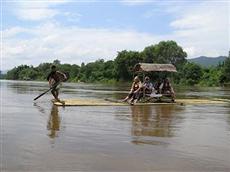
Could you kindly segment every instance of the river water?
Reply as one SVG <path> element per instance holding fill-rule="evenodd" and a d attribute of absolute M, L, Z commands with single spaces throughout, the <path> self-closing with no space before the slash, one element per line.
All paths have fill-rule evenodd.
<path fill-rule="evenodd" d="M 17 81 L 0 81 L 1 93 L 1 138 L 0 142 L 1 146 L 1 171 L 230 171 L 230 104 L 206 105 L 202 104 L 188 105 L 123 106 L 71 107 L 55 107 L 51 102 L 52 97 L 50 93 L 46 94 L 35 102 L 32 99 L 47 89 L 47 83 L 43 82 Z M 88 98 L 92 99 L 119 98 L 126 96 L 128 86 L 111 86 L 91 84 L 64 83 L 61 90 L 60 98 Z M 177 97 L 192 97 L 199 98 L 216 97 L 230 99 L 230 89 L 224 88 L 181 88 L 177 90 Z"/>

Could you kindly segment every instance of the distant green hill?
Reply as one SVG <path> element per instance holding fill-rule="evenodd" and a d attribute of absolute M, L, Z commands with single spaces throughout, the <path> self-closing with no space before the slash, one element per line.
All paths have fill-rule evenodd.
<path fill-rule="evenodd" d="M 220 63 L 221 63 L 227 58 L 226 56 L 212 57 L 201 56 L 196 58 L 190 59 L 188 59 L 189 62 L 193 62 L 201 65 L 202 66 L 207 67 L 212 66 L 216 66 Z"/>

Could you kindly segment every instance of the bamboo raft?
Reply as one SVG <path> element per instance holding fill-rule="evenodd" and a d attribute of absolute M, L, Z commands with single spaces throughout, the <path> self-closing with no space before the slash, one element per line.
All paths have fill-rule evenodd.
<path fill-rule="evenodd" d="M 58 106 L 130 106 L 130 104 L 126 102 L 116 101 L 118 100 L 112 100 L 114 101 L 107 99 L 108 100 L 104 100 L 94 99 L 96 100 L 90 99 L 64 99 L 60 101 L 53 101 L 54 104 Z M 180 105 L 189 105 L 212 104 L 225 104 L 230 103 L 230 100 L 224 99 L 178 99 L 174 102 L 168 101 L 155 102 L 137 103 L 133 105 L 136 106 L 141 106 L 160 105 L 175 105 L 173 104 Z"/>

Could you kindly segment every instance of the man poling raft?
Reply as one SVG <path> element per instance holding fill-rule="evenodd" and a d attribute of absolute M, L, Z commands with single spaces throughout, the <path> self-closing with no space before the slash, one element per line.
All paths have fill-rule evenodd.
<path fill-rule="evenodd" d="M 63 82 L 67 81 L 68 77 L 63 73 L 59 71 L 57 71 L 57 69 L 55 65 L 52 65 L 51 68 L 51 72 L 48 74 L 47 79 L 49 83 L 50 88 L 35 98 L 33 99 L 36 100 L 51 90 L 51 92 L 54 97 L 54 101 L 60 101 L 59 96 L 58 98 L 59 94 L 59 91 L 61 86 L 61 82 Z"/>
<path fill-rule="evenodd" d="M 55 65 L 52 65 L 51 67 L 51 71 L 47 77 L 48 82 L 49 80 L 49 85 L 51 89 L 52 87 L 51 92 L 54 97 L 56 101 L 60 101 L 59 97 L 58 99 L 59 93 L 59 91 L 61 86 L 61 82 L 65 82 L 67 80 L 67 76 L 63 73 L 59 71 L 58 72 Z"/>

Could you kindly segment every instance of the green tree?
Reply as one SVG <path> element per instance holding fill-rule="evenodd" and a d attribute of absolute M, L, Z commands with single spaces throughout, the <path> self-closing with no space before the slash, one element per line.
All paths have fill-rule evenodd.
<path fill-rule="evenodd" d="M 15 67 L 11 70 L 8 71 L 6 75 L 6 79 L 17 80 L 19 79 L 19 75 L 21 71 L 25 69 L 30 68 L 28 65 L 21 65 L 17 67 Z"/>
<path fill-rule="evenodd" d="M 174 65 L 178 68 L 180 68 L 186 61 L 187 53 L 183 51 L 182 47 L 178 46 L 176 42 L 174 41 L 162 41 L 158 43 L 159 44 L 149 46 L 145 48 L 141 54 L 143 55 L 144 61 L 144 62 L 151 63 L 170 63 Z"/>
<path fill-rule="evenodd" d="M 51 68 L 52 63 L 42 63 L 38 65 L 35 69 L 38 73 L 37 81 L 38 80 L 46 80 L 46 78 L 48 75 L 50 71 L 50 66 Z"/>
<path fill-rule="evenodd" d="M 115 79 L 116 75 L 114 61 L 110 60 L 104 63 L 103 72 L 103 77 L 107 79 Z"/>
<path fill-rule="evenodd" d="M 79 75 L 80 70 L 80 66 L 79 66 L 75 64 L 73 64 L 72 66 L 71 64 L 71 69 L 69 74 L 70 78 L 70 81 L 77 81 L 77 79 Z"/>
<path fill-rule="evenodd" d="M 115 62 L 115 66 L 116 76 L 117 80 L 131 80 L 133 76 L 132 68 L 133 68 L 135 64 L 142 62 L 143 62 L 143 58 L 142 58 L 140 53 L 135 51 L 129 51 L 123 50 L 125 51 L 118 52 L 118 54 L 114 62 Z"/>
<path fill-rule="evenodd" d="M 198 84 L 203 75 L 202 67 L 199 65 L 194 63 L 188 62 L 182 67 L 184 68 L 180 71 L 179 72 L 179 76 L 181 77 L 181 81 L 185 83 L 185 84 L 192 85 Z"/>
<path fill-rule="evenodd" d="M 219 81 L 221 84 L 225 83 L 229 83 L 230 81 L 230 58 L 228 58 L 224 61 L 223 66 L 224 67 L 222 67 L 220 76 Z"/>
<path fill-rule="evenodd" d="M 61 61 L 57 59 L 53 61 L 53 64 L 56 65 L 60 65 L 61 63 Z"/>
<path fill-rule="evenodd" d="M 36 70 L 35 71 L 33 67 L 29 67 L 31 68 L 26 68 L 20 71 L 18 77 L 19 80 L 36 80 L 38 75 L 38 72 Z"/>
<path fill-rule="evenodd" d="M 58 70 L 65 73 L 67 75 L 68 75 L 70 81 L 76 81 L 79 73 L 80 67 L 77 65 L 64 64 L 60 64 L 59 66 L 58 64 Z"/>
<path fill-rule="evenodd" d="M 203 86 L 218 86 L 219 84 L 219 80 L 221 73 L 220 67 L 216 66 L 218 67 L 212 67 L 204 68 L 203 70 L 203 74 L 200 80 L 200 83 L 199 84 Z"/>
<path fill-rule="evenodd" d="M 141 52 L 141 56 L 143 57 L 144 62 L 149 63 L 159 63 L 158 54 L 157 56 L 157 52 L 156 48 L 157 50 L 157 45 L 152 45 L 147 47 Z"/>

